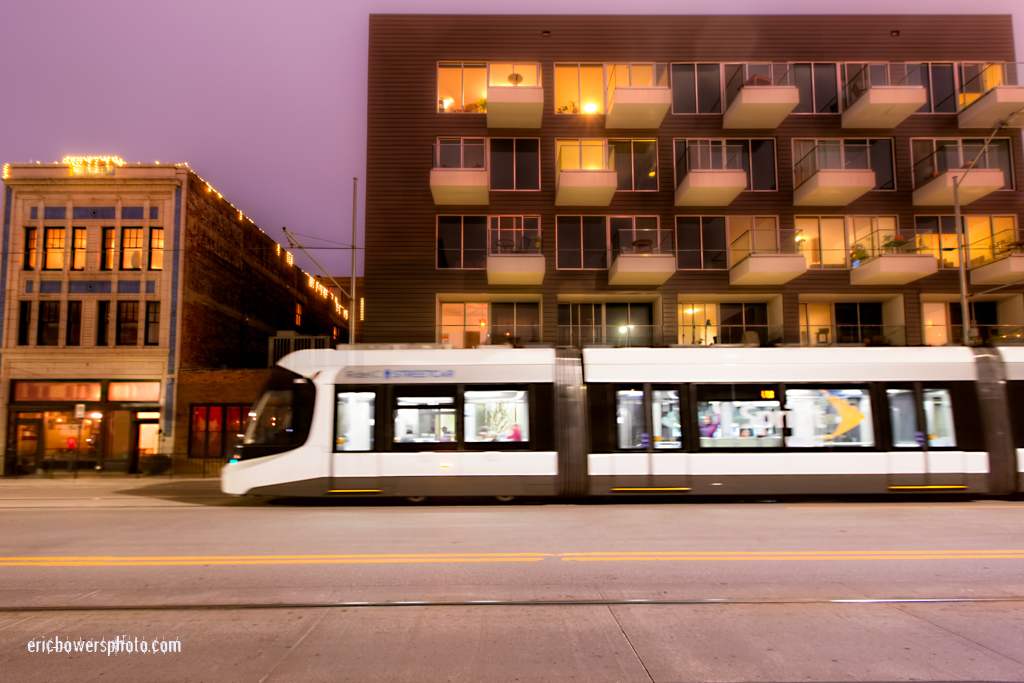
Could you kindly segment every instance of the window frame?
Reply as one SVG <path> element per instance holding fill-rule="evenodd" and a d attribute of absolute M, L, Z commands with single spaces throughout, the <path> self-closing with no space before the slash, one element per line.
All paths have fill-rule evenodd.
<path fill-rule="evenodd" d="M 926 91 L 927 101 L 921 108 L 914 112 L 914 114 L 924 114 L 955 115 L 959 113 L 958 98 L 960 91 L 960 84 L 959 80 L 960 64 L 957 60 L 915 61 L 903 61 L 905 72 L 904 80 L 908 79 L 911 67 L 923 65 L 926 69 L 928 80 L 927 84 L 922 84 Z M 934 81 L 932 69 L 936 66 L 950 66 L 952 73 L 952 89 L 953 111 L 935 111 L 933 88 Z"/>
<path fill-rule="evenodd" d="M 151 226 L 149 229 L 149 244 L 147 268 L 150 271 L 162 271 L 165 245 L 165 237 L 164 228 L 159 226 Z M 154 257 L 159 254 L 159 265 L 154 268 Z M 155 246 L 158 237 L 159 246 Z"/>
<path fill-rule="evenodd" d="M 483 67 L 485 100 L 488 80 L 488 70 L 486 61 L 440 60 L 435 64 L 435 100 L 438 105 L 444 104 L 440 93 L 441 83 L 440 75 L 442 65 L 450 67 L 459 66 L 460 76 L 460 93 L 462 101 L 458 110 L 447 111 L 447 107 L 441 108 L 435 108 L 435 113 L 442 114 L 486 114 L 486 106 L 481 110 L 469 112 L 465 111 L 466 104 L 465 79 L 465 68 L 467 64 L 473 67 Z M 474 100 L 473 105 L 478 103 Z"/>
<path fill-rule="evenodd" d="M 673 162 L 673 190 L 677 189 L 682 179 L 678 172 L 678 164 L 675 160 L 679 158 L 677 147 L 678 143 L 682 142 L 684 146 L 684 155 L 689 148 L 691 142 L 720 142 L 724 150 L 729 144 L 738 143 L 746 143 L 746 156 L 747 166 L 745 170 L 747 174 L 747 188 L 742 192 L 757 192 L 762 193 L 779 192 L 778 139 L 774 137 L 766 138 L 713 138 L 677 137 L 672 139 Z M 773 169 L 775 190 L 754 189 L 753 153 L 752 142 L 762 142 L 772 141 L 773 146 Z"/>
<path fill-rule="evenodd" d="M 87 242 L 88 238 L 87 233 L 87 228 L 83 227 L 72 227 L 71 250 L 71 256 L 69 266 L 69 271 L 85 271 L 87 262 Z M 80 256 L 81 262 L 78 266 Z"/>
<path fill-rule="evenodd" d="M 82 346 L 82 314 L 84 303 L 82 300 L 67 300 L 67 308 L 65 334 L 65 346 Z"/>
<path fill-rule="evenodd" d="M 32 341 L 32 315 L 33 301 L 29 300 L 19 300 L 19 307 L 17 346 L 30 346 Z"/>
<path fill-rule="evenodd" d="M 23 248 L 22 271 L 35 271 L 39 260 L 39 246 L 38 242 L 39 232 L 39 228 L 25 226 L 23 236 L 24 241 Z"/>
<path fill-rule="evenodd" d="M 964 153 L 964 140 L 984 143 L 984 138 L 942 137 L 912 137 L 908 140 L 910 165 L 911 188 L 916 189 L 923 187 L 935 178 L 929 179 L 918 185 L 915 170 L 917 163 L 925 159 L 915 160 L 914 141 L 932 141 L 930 157 L 938 153 L 937 141 L 956 141 L 956 146 L 958 151 L 959 165 L 958 169 L 948 169 L 944 172 L 967 169 Z M 1008 186 L 996 190 L 993 192 L 1016 192 L 1016 180 L 1014 166 L 1014 160 L 1013 139 L 1009 137 L 994 137 L 989 143 L 985 154 L 990 153 L 994 142 L 998 141 L 1006 143 L 1008 160 L 1007 169 L 1009 171 Z M 993 168 L 990 166 L 978 168 Z"/>
<path fill-rule="evenodd" d="M 726 108 L 724 73 L 723 62 L 696 61 L 692 62 L 669 62 L 670 91 L 672 102 L 670 109 L 672 115 L 695 116 L 719 116 L 724 115 Z M 713 65 L 718 67 L 718 105 L 719 111 L 700 112 L 700 93 L 697 67 L 702 65 Z M 695 112 L 679 112 L 675 110 L 676 99 L 675 94 L 676 83 L 675 78 L 675 66 L 692 66 L 694 78 L 693 96 L 695 107 Z"/>
<path fill-rule="evenodd" d="M 797 147 L 800 142 L 812 141 L 817 148 L 821 142 L 829 142 L 838 141 L 845 168 L 847 142 L 863 140 L 866 142 L 868 161 L 868 170 L 876 173 L 876 186 L 877 184 L 877 173 L 872 166 L 872 157 L 871 150 L 873 141 L 889 140 L 890 156 L 889 161 L 893 187 L 889 189 L 875 187 L 867 192 L 896 192 L 900 189 L 898 178 L 898 169 L 896 163 L 896 139 L 892 137 L 871 137 L 865 138 L 843 137 L 821 137 L 811 138 L 798 136 L 791 138 L 792 177 L 794 191 L 801 185 L 797 185 L 797 166 L 804 156 L 798 157 Z"/>
<path fill-rule="evenodd" d="M 843 114 L 843 89 L 840 66 L 846 62 L 814 61 L 794 61 L 787 63 L 791 81 L 796 86 L 795 66 L 800 65 L 809 65 L 811 70 L 811 111 L 798 112 L 801 102 L 789 114 L 794 115 L 826 115 L 831 116 Z M 817 112 L 818 82 L 814 67 L 818 65 L 833 65 L 835 69 L 836 112 Z"/>
<path fill-rule="evenodd" d="M 436 214 L 435 219 L 435 271 L 465 270 L 478 271 L 486 271 L 486 259 L 489 244 L 490 215 L 486 214 Z M 460 218 L 460 227 L 459 266 L 442 266 L 440 262 L 441 251 L 440 223 L 442 217 L 456 217 Z M 466 268 L 466 238 L 465 221 L 466 217 L 477 218 L 483 218 L 483 249 L 484 257 L 482 266 Z M 471 249 L 472 252 L 482 251 L 479 249 Z M 451 250 L 445 248 L 446 252 Z"/>
<path fill-rule="evenodd" d="M 378 412 L 381 404 L 385 399 L 387 392 L 377 385 L 367 385 L 335 384 L 333 393 L 334 401 L 333 409 L 332 446 L 332 454 L 357 453 L 372 453 L 384 450 L 379 442 L 379 438 L 381 426 Z M 372 418 L 374 422 L 370 429 L 371 439 L 370 449 L 340 449 L 338 443 L 340 424 L 338 405 L 338 394 L 367 393 L 373 395 L 372 412 Z"/>
<path fill-rule="evenodd" d="M 730 245 L 728 227 L 728 220 L 730 216 L 724 215 L 676 215 L 674 222 L 675 233 L 674 238 L 676 258 L 675 262 L 676 270 L 689 272 L 704 271 L 723 271 L 728 272 L 730 268 L 729 261 L 729 249 Z M 688 219 L 697 219 L 699 223 L 700 248 L 701 268 L 680 268 L 679 263 L 679 255 L 683 251 L 680 247 L 682 241 L 679 234 L 680 226 L 680 221 Z M 722 268 L 708 267 L 704 254 L 717 250 L 705 248 L 704 241 L 705 219 L 721 219 L 723 223 L 723 246 L 721 250 L 724 259 Z M 684 250 L 689 252 L 694 250 Z"/>
<path fill-rule="evenodd" d="M 605 146 L 611 148 L 612 143 L 630 142 L 630 173 L 631 187 L 628 189 L 616 188 L 616 192 L 646 193 L 652 193 L 660 191 L 661 174 L 660 171 L 660 154 L 658 140 L 657 138 L 605 138 Z M 654 165 L 655 173 L 654 181 L 655 185 L 655 189 L 636 189 L 637 185 L 637 178 L 635 142 L 648 142 L 653 144 L 655 155 Z M 618 151 L 616 155 L 615 165 L 618 166 Z"/>
<path fill-rule="evenodd" d="M 145 233 L 143 227 L 126 226 L 122 226 L 121 231 L 119 267 L 118 271 L 130 271 L 134 272 L 143 270 L 143 253 L 145 249 Z M 139 246 L 127 246 L 128 238 L 128 231 L 138 231 L 137 240 Z M 126 255 L 129 259 L 137 252 L 139 263 L 138 267 L 134 267 L 126 266 Z M 132 243 L 134 244 L 136 240 L 133 235 Z"/>
<path fill-rule="evenodd" d="M 144 346 L 158 346 L 160 342 L 161 302 L 157 300 L 150 300 L 145 302 L 145 325 L 143 343 Z"/>
<path fill-rule="evenodd" d="M 36 330 L 36 346 L 61 346 L 61 316 L 62 308 L 60 300 L 40 300 L 38 304 L 38 310 Z M 45 341 L 52 333 L 52 343 L 45 343 Z"/>
<path fill-rule="evenodd" d="M 542 179 L 542 165 L 543 145 L 540 137 L 514 136 L 512 137 L 492 137 L 486 138 L 486 166 L 488 174 L 488 190 L 494 192 L 540 192 L 543 186 Z M 538 184 L 537 188 L 493 188 L 492 177 L 494 167 L 491 155 L 491 143 L 495 140 L 511 140 L 513 144 L 513 165 L 512 169 L 513 185 L 516 181 L 519 155 L 516 150 L 516 141 L 521 140 L 537 140 L 537 174 Z"/>
<path fill-rule="evenodd" d="M 43 235 L 42 271 L 58 272 L 63 271 L 66 261 L 65 254 L 67 246 L 67 229 L 63 226 L 44 226 Z M 60 261 L 59 267 L 50 267 L 49 263 L 51 255 L 59 257 Z M 55 242 L 59 241 L 59 247 L 56 245 L 51 245 L 51 235 L 53 235 Z"/>
<path fill-rule="evenodd" d="M 557 115 L 578 115 L 586 116 L 603 115 L 607 114 L 606 92 L 607 88 L 605 64 L 597 62 L 567 62 L 555 61 L 553 65 L 554 94 L 552 108 L 552 112 Z M 582 101 L 582 81 L 581 72 L 583 67 L 601 67 L 601 86 L 600 110 L 590 113 L 584 112 Z M 568 105 L 559 106 L 557 99 L 558 87 L 558 75 L 560 67 L 576 67 L 576 96 L 579 101 L 575 102 L 577 111 L 568 111 Z M 567 109 L 562 111 L 559 109 Z"/>
<path fill-rule="evenodd" d="M 115 257 L 117 252 L 116 235 L 116 227 L 101 227 L 100 265 L 99 270 L 104 271 L 115 271 Z"/>
<path fill-rule="evenodd" d="M 240 411 L 240 431 L 244 433 L 249 413 L 252 409 L 253 404 L 223 403 L 189 403 L 189 414 L 188 450 L 187 458 L 193 459 L 225 459 L 231 457 L 234 446 L 229 447 L 228 428 L 228 410 L 237 407 Z M 209 418 L 208 410 L 212 408 L 221 408 L 221 428 L 220 439 L 222 455 L 211 455 L 207 453 L 197 455 L 193 453 L 193 443 L 195 431 L 195 409 L 202 408 L 207 410 L 205 421 L 208 428 Z M 203 443 L 208 451 L 209 445 L 209 428 L 203 431 L 206 436 Z M 236 445 L 242 442 L 238 439 Z"/>
<path fill-rule="evenodd" d="M 115 346 L 123 346 L 127 347 L 138 346 L 140 341 L 139 329 L 140 319 L 140 302 L 137 300 L 116 300 L 117 305 L 115 335 Z M 125 333 L 133 323 L 135 340 L 131 343 L 123 341 L 125 337 Z M 130 320 L 123 316 L 128 312 L 134 303 L 134 320 Z"/>
<path fill-rule="evenodd" d="M 604 215 L 556 214 L 555 219 L 555 248 L 556 270 L 581 271 L 606 271 L 610 266 L 610 237 L 608 216 Z M 572 219 L 579 218 L 580 252 L 582 266 L 578 268 L 561 266 L 559 262 L 559 251 L 567 251 L 559 248 L 558 233 L 560 219 Z M 583 234 L 583 218 L 603 218 L 604 226 L 604 266 L 597 268 L 587 268 L 585 254 L 589 251 L 598 251 L 596 250 L 588 250 L 584 247 Z"/>

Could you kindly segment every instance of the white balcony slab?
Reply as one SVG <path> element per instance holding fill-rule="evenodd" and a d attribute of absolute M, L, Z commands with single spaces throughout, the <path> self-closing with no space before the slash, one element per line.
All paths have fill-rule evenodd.
<path fill-rule="evenodd" d="M 741 170 L 691 170 L 684 177 L 675 191 L 675 206 L 727 206 L 742 192 L 746 189 L 747 181 L 747 175 L 745 171 Z"/>
<path fill-rule="evenodd" d="M 555 204 L 559 206 L 608 206 L 611 202 L 617 188 L 618 181 L 617 174 L 614 170 L 561 170 L 558 174 L 556 184 L 556 199 Z"/>
<path fill-rule="evenodd" d="M 962 177 L 959 187 L 959 200 L 962 207 L 1002 188 L 1004 184 L 1003 172 L 998 169 L 987 169 L 975 168 L 965 175 L 965 169 L 952 170 L 941 173 L 915 190 L 913 194 L 913 206 L 954 206 L 953 188 L 955 177 Z"/>
<path fill-rule="evenodd" d="M 671 89 L 663 87 L 616 87 L 605 120 L 605 129 L 623 129 L 654 130 L 659 128 L 671 105 Z"/>
<path fill-rule="evenodd" d="M 736 97 L 726 110 L 723 119 L 723 129 L 776 129 L 801 101 L 797 86 L 749 86 L 740 88 Z"/>
<path fill-rule="evenodd" d="M 938 259 L 930 254 L 884 254 L 862 263 L 850 272 L 850 285 L 903 285 L 936 273 L 938 269 Z"/>
<path fill-rule="evenodd" d="M 542 87 L 487 87 L 487 128 L 504 128 L 541 129 L 544 107 L 544 95 Z"/>
<path fill-rule="evenodd" d="M 891 129 L 896 127 L 927 102 L 927 92 L 923 86 L 872 86 L 849 108 L 842 114 L 842 127 L 852 129 Z"/>
<path fill-rule="evenodd" d="M 435 205 L 487 205 L 489 201 L 488 174 L 485 169 L 449 169 L 441 168 L 431 170 L 430 179 L 430 186 Z"/>
<path fill-rule="evenodd" d="M 675 272 L 675 256 L 671 254 L 622 254 L 615 257 L 609 271 L 609 285 L 647 285 L 658 286 L 664 284 Z"/>
<path fill-rule="evenodd" d="M 730 285 L 776 285 L 783 284 L 801 275 L 807 271 L 807 260 L 802 254 L 751 254 L 734 265 L 730 270 Z"/>
<path fill-rule="evenodd" d="M 797 188 L 794 192 L 794 206 L 846 206 L 867 192 L 873 189 L 876 183 L 874 171 L 859 169 L 824 169 L 817 172 Z"/>
<path fill-rule="evenodd" d="M 985 285 L 1010 284 L 1024 280 L 1024 254 L 1013 254 L 1001 259 L 970 270 L 970 281 L 972 285 Z"/>
<path fill-rule="evenodd" d="M 544 254 L 500 254 L 494 255 L 488 254 L 487 259 L 487 271 L 488 285 L 541 285 L 544 279 L 546 266 Z"/>
<path fill-rule="evenodd" d="M 990 130 L 1007 117 L 1024 107 L 1024 86 L 1018 85 L 1001 85 L 992 89 L 960 112 L 958 116 L 958 123 L 960 128 L 984 129 Z M 1024 112 L 1014 117 L 1007 123 L 1007 127 L 1024 128 Z"/>

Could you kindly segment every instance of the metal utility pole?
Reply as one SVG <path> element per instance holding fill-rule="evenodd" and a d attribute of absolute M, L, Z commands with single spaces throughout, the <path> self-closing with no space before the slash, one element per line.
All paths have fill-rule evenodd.
<path fill-rule="evenodd" d="M 352 224 L 351 247 L 351 272 L 350 279 L 351 297 L 349 327 L 349 344 L 354 346 L 356 337 L 356 322 L 358 315 L 357 284 L 356 278 L 357 260 L 356 242 L 357 234 L 357 178 L 353 177 L 353 203 Z"/>

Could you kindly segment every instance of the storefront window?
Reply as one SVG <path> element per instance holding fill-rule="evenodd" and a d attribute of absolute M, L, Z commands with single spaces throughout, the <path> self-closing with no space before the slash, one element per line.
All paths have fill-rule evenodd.
<path fill-rule="evenodd" d="M 244 436 L 245 418 L 248 413 L 248 406 L 244 405 L 192 405 L 189 457 L 210 457 L 214 458 L 227 457 L 233 452 L 235 446 L 241 442 Z"/>
<path fill-rule="evenodd" d="M 654 448 L 659 449 L 679 448 L 681 441 L 681 429 L 679 403 L 679 390 L 655 390 L 653 394 L 652 409 L 652 423 L 654 427 Z"/>
<path fill-rule="evenodd" d="M 870 398 L 866 389 L 836 388 L 816 389 L 787 389 L 786 394 L 786 423 L 790 433 L 785 445 L 792 447 L 851 446 L 868 447 L 874 446 L 874 439 Z"/>
<path fill-rule="evenodd" d="M 336 398 L 337 414 L 335 444 L 334 451 L 373 451 L 375 422 L 374 413 L 375 396 L 374 392 L 338 392 Z"/>
<path fill-rule="evenodd" d="M 133 402 L 154 402 L 159 401 L 160 395 L 160 381 L 155 382 L 110 382 L 108 389 L 108 400 L 112 401 Z"/>
<path fill-rule="evenodd" d="M 495 442 L 525 443 L 529 441 L 528 391 L 522 390 L 467 391 L 465 393 L 464 418 L 465 439 L 466 443 Z"/>
<path fill-rule="evenodd" d="M 18 381 L 15 385 L 15 401 L 61 401 L 92 402 L 99 401 L 101 397 L 101 383 L 49 382 Z"/>
<path fill-rule="evenodd" d="M 645 437 L 647 437 L 645 424 L 643 403 L 644 399 L 644 391 L 640 389 L 625 389 L 616 391 L 616 427 L 618 448 L 623 449 L 646 448 Z"/>

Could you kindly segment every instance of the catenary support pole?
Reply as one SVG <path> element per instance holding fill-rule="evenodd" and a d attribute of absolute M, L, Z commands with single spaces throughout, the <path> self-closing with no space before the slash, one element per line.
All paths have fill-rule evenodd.
<path fill-rule="evenodd" d="M 350 283 L 351 299 L 350 308 L 349 331 L 349 344 L 354 346 L 356 338 L 356 321 L 359 315 L 356 278 L 357 260 L 356 242 L 357 236 L 357 199 L 358 195 L 357 188 L 358 179 L 353 177 L 353 202 L 351 248 L 351 260 Z"/>

